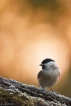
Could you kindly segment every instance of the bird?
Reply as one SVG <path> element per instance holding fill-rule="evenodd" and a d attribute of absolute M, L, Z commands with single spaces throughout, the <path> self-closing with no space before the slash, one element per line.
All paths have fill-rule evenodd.
<path fill-rule="evenodd" d="M 38 81 L 39 85 L 40 87 L 41 85 L 41 89 L 44 90 L 47 88 L 45 87 L 50 87 L 51 91 L 53 91 L 52 87 L 57 81 L 60 75 L 60 71 L 56 63 L 53 59 L 49 58 L 44 59 L 41 63 L 40 66 L 42 66 L 42 68 L 39 72 L 37 76 Z"/>

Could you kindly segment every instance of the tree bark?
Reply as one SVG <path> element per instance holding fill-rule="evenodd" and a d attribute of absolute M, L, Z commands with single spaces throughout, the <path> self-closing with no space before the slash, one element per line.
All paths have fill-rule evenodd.
<path fill-rule="evenodd" d="M 31 85 L 23 84 L 20 82 L 15 81 L 15 80 L 3 78 L 4 77 L 0 77 L 0 105 L 6 105 L 4 106 L 8 105 L 21 106 L 71 106 L 71 98 L 69 98 L 59 94 L 59 93 L 47 91 L 45 90 L 46 91 L 40 90 L 40 89 L 36 87 Z"/>

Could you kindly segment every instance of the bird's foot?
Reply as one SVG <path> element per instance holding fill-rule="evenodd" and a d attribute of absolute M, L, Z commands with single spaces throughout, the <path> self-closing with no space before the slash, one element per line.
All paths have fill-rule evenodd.
<path fill-rule="evenodd" d="M 47 90 L 43 87 L 40 87 L 40 90 L 45 91 Z"/>

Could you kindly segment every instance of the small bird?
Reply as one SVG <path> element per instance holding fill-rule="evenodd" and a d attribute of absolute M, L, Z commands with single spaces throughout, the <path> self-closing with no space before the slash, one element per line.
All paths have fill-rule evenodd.
<path fill-rule="evenodd" d="M 50 88 L 53 92 L 52 86 L 55 84 L 58 79 L 60 75 L 60 72 L 58 67 L 55 61 L 49 58 L 44 59 L 41 63 L 40 66 L 42 66 L 42 70 L 40 71 L 39 72 L 37 77 L 38 79 L 39 85 L 40 85 L 42 90 L 46 88 L 46 87 L 50 87 Z"/>

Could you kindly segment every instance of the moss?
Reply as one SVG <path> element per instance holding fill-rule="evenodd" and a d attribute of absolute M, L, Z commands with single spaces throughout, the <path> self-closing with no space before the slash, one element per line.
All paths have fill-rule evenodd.
<path fill-rule="evenodd" d="M 26 93 L 26 96 L 24 92 L 23 95 L 22 95 L 21 91 L 20 93 L 14 92 L 16 93 L 10 93 L 10 91 L 5 91 L 4 89 L 0 89 L 0 104 L 12 104 L 16 106 L 34 106 L 34 105 L 33 101 L 34 103 L 33 99 L 31 99 Z"/>
<path fill-rule="evenodd" d="M 35 97 L 31 96 L 25 92 L 23 92 L 19 91 L 19 92 L 11 90 L 12 89 L 6 89 L 0 88 L 0 104 L 6 106 L 7 105 L 11 106 L 9 105 L 16 106 L 48 106 L 52 105 L 56 106 L 67 106 L 63 104 L 64 105 L 61 105 L 61 103 L 57 101 L 56 102 L 52 101 L 51 101 L 46 100 L 45 102 L 45 99 L 39 97 Z"/>

